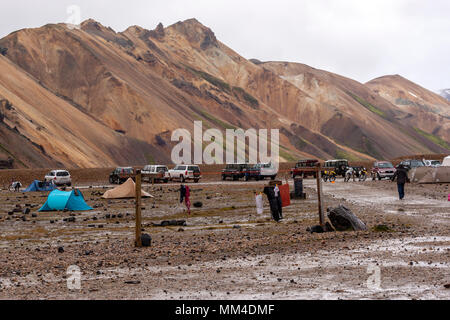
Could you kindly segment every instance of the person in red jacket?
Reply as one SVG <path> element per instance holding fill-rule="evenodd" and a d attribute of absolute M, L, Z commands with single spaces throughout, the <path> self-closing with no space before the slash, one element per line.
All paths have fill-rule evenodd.
<path fill-rule="evenodd" d="M 191 207 L 190 194 L 190 190 L 189 186 L 186 186 L 185 189 L 186 189 L 185 194 L 185 203 L 187 208 L 188 214 L 189 215 L 191 214 L 190 207 Z"/>

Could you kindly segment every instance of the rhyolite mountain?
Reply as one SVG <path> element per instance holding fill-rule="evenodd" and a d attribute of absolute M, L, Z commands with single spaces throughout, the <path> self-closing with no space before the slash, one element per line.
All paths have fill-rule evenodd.
<path fill-rule="evenodd" d="M 450 101 L 450 89 L 443 89 L 439 91 L 439 94 L 448 101 Z"/>
<path fill-rule="evenodd" d="M 141 165 L 153 162 L 169 162 L 173 144 L 170 140 L 172 131 L 181 128 L 193 131 L 193 121 L 202 120 L 205 128 L 244 128 L 279 128 L 282 160 L 291 161 L 301 158 L 347 158 L 351 160 L 386 159 L 416 153 L 447 153 L 450 104 L 410 89 L 419 98 L 405 108 L 398 88 L 395 94 L 376 83 L 363 84 L 344 77 L 297 63 L 247 60 L 218 40 L 212 30 L 193 19 L 166 27 L 160 24 L 152 31 L 134 25 L 123 32 L 117 32 L 93 20 L 84 21 L 79 29 L 60 24 L 47 25 L 40 28 L 19 30 L 0 40 L 0 157 L 13 157 L 17 167 L 102 167 L 118 165 Z"/>

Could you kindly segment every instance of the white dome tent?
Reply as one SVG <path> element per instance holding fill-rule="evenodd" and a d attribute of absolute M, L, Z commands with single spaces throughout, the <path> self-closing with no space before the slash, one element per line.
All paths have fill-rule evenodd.
<path fill-rule="evenodd" d="M 442 165 L 442 166 L 446 167 L 450 167 L 450 156 L 446 156 L 448 157 L 444 158 Z"/>

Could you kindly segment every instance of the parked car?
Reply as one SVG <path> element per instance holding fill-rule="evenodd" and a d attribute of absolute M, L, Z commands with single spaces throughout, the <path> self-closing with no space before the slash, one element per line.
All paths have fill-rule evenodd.
<path fill-rule="evenodd" d="M 308 170 L 306 169 L 311 169 L 316 167 L 319 162 L 318 160 L 301 160 L 299 161 L 298 161 L 295 167 L 291 171 L 292 176 L 294 179 L 298 176 L 305 178 L 311 176 L 315 178 L 316 178 L 316 171 L 314 170 Z"/>
<path fill-rule="evenodd" d="M 44 181 L 47 182 L 52 182 L 56 185 L 59 186 L 65 186 L 63 185 L 71 186 L 72 184 L 71 176 L 69 172 L 65 170 L 53 170 L 45 176 Z"/>
<path fill-rule="evenodd" d="M 324 166 L 324 170 L 328 171 L 331 170 L 335 171 L 336 175 L 341 176 L 344 178 L 349 167 L 349 164 L 348 160 L 344 159 L 338 159 L 336 160 L 330 160 L 325 162 Z"/>
<path fill-rule="evenodd" d="M 250 164 L 228 164 L 225 169 L 222 170 L 222 180 L 227 180 L 225 179 L 230 178 L 235 181 L 245 177 L 245 171 L 250 168 Z"/>
<path fill-rule="evenodd" d="M 428 167 L 437 168 L 441 166 L 442 165 L 440 161 L 436 160 L 424 160 L 424 164 Z"/>
<path fill-rule="evenodd" d="M 130 178 L 135 179 L 135 172 L 134 168 L 130 167 L 118 167 L 110 174 L 109 178 L 109 182 L 112 184 L 121 184 L 125 182 Z"/>
<path fill-rule="evenodd" d="M 375 179 L 381 180 L 386 178 L 391 179 L 394 175 L 396 171 L 396 169 L 391 162 L 383 161 L 378 161 L 380 162 L 375 162 L 371 171 L 371 174 L 372 180 L 377 180 Z"/>
<path fill-rule="evenodd" d="M 156 182 L 161 182 L 168 183 L 169 179 L 169 170 L 167 166 L 163 165 L 146 165 L 142 171 L 143 177 L 142 179 L 145 181 L 150 182 L 153 180 Z"/>
<path fill-rule="evenodd" d="M 183 182 L 190 180 L 195 182 L 196 183 L 200 182 L 201 176 L 201 172 L 199 166 L 195 165 L 178 165 L 173 169 L 168 171 L 169 179 L 169 180 L 173 181 L 174 179 L 179 180 Z"/>
<path fill-rule="evenodd" d="M 245 170 L 245 180 L 248 181 L 251 179 L 254 179 L 258 181 L 260 180 L 264 180 L 266 178 L 270 178 L 271 180 L 275 180 L 278 174 L 278 169 L 271 163 L 267 163 L 269 164 L 258 164 L 252 167 L 250 167 Z"/>
<path fill-rule="evenodd" d="M 424 167 L 425 165 L 425 163 L 421 160 L 404 160 L 398 165 L 402 165 L 408 170 L 409 170 L 420 167 Z M 397 167 L 398 169 L 398 166 Z"/>

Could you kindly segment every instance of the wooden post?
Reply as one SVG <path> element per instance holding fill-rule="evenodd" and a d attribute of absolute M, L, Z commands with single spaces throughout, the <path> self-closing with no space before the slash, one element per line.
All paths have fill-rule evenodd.
<path fill-rule="evenodd" d="M 136 208 L 135 212 L 136 228 L 135 232 L 136 232 L 135 246 L 138 247 L 142 247 L 141 230 L 142 226 L 141 221 L 141 201 L 142 179 L 142 175 L 141 170 L 137 170 L 136 179 Z"/>
<path fill-rule="evenodd" d="M 319 218 L 320 224 L 321 226 L 325 226 L 325 221 L 323 203 L 322 183 L 322 170 L 320 162 L 317 167 L 317 175 L 316 173 L 317 181 L 317 188 L 318 200 Z"/>

